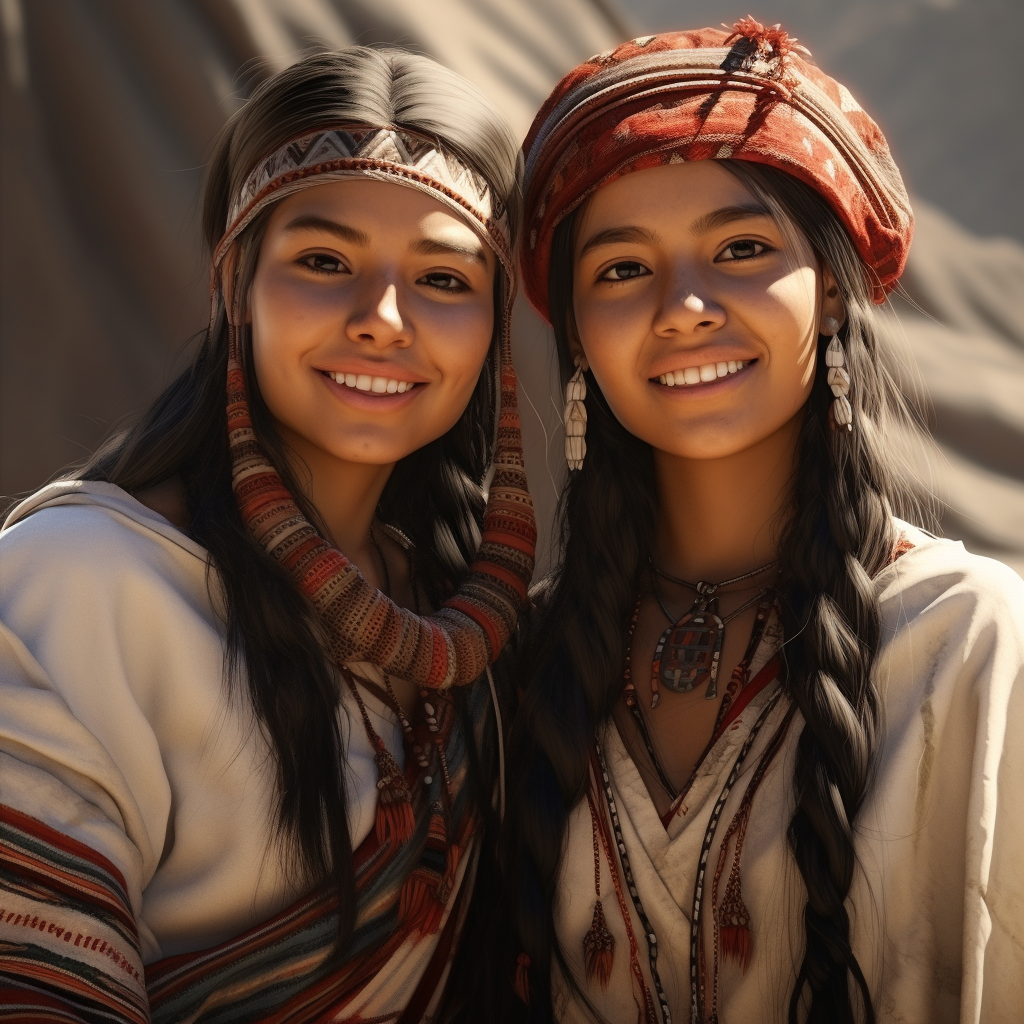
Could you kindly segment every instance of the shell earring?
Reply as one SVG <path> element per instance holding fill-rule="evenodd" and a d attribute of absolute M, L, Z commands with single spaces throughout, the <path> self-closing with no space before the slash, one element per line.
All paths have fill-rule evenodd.
<path fill-rule="evenodd" d="M 586 385 L 583 375 L 587 363 L 582 356 L 576 356 L 574 363 L 576 371 L 565 387 L 565 404 L 563 416 L 565 435 L 565 456 L 569 470 L 581 470 L 586 452 L 586 443 L 585 439 L 587 420 L 586 408 L 584 402 L 586 395 Z"/>
<path fill-rule="evenodd" d="M 826 327 L 833 335 L 826 350 L 825 359 L 828 370 L 827 381 L 835 397 L 831 407 L 831 417 L 833 429 L 852 431 L 852 407 L 848 398 L 851 379 L 848 371 L 845 366 L 846 360 L 844 349 L 838 335 L 840 324 L 835 318 L 829 317 L 826 321 Z"/>

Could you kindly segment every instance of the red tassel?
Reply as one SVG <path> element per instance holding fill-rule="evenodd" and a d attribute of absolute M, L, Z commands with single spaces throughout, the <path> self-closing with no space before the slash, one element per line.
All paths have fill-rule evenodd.
<path fill-rule="evenodd" d="M 375 755 L 375 762 L 378 773 L 378 797 L 375 821 L 376 838 L 381 845 L 390 839 L 397 844 L 409 842 L 415 831 L 415 820 L 409 788 L 395 758 L 381 742 Z"/>
<path fill-rule="evenodd" d="M 613 965 L 615 940 L 608 928 L 603 909 L 602 901 L 598 899 L 595 904 L 592 923 L 583 940 L 585 971 L 588 981 L 596 981 L 602 989 L 606 988 L 610 979 Z"/>
<path fill-rule="evenodd" d="M 529 980 L 530 957 L 525 953 L 520 953 L 517 959 L 514 986 L 516 993 L 524 1004 L 529 1005 L 530 1001 Z"/>
<path fill-rule="evenodd" d="M 720 938 L 723 960 L 730 959 L 736 960 L 745 974 L 749 967 L 752 954 L 752 936 L 749 928 L 745 925 L 735 925 L 729 924 L 720 928 Z"/>

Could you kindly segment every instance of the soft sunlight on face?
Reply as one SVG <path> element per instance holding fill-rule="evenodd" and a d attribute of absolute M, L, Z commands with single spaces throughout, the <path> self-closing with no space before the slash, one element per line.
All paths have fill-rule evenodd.
<path fill-rule="evenodd" d="M 282 200 L 271 215 L 260 251 L 249 304 L 252 326 L 254 366 L 261 393 L 285 441 L 311 466 L 329 459 L 386 466 L 392 464 L 450 430 L 468 404 L 490 346 L 494 322 L 493 290 L 496 261 L 491 251 L 464 220 L 427 194 L 398 184 L 360 179 L 316 185 Z"/>
<path fill-rule="evenodd" d="M 806 403 L 814 378 L 817 337 L 827 315 L 843 319 L 839 297 L 822 299 L 822 292 L 836 291 L 801 234 L 776 223 L 741 182 L 713 161 L 665 165 L 628 174 L 597 191 L 580 217 L 575 250 L 574 311 L 584 355 L 614 414 L 629 431 L 662 452 L 688 459 L 724 458 L 750 448 L 790 422 Z"/>

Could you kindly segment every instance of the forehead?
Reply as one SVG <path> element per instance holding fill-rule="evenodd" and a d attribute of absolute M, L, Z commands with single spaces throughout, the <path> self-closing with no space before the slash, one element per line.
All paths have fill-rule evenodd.
<path fill-rule="evenodd" d="M 624 174 L 599 189 L 589 200 L 584 212 L 584 220 L 588 227 L 604 227 L 605 223 L 628 218 L 630 222 L 686 218 L 687 223 L 708 212 L 727 207 L 756 203 L 757 199 L 741 181 L 714 160 L 703 160 L 662 165 Z"/>
<path fill-rule="evenodd" d="M 315 217 L 342 223 L 365 234 L 371 238 L 404 236 L 414 240 L 426 236 L 464 245 L 480 245 L 490 261 L 490 248 L 468 221 L 439 200 L 418 189 L 396 183 L 364 178 L 323 182 L 289 195 L 275 205 L 268 227 L 268 231 L 281 230 L 297 218 Z"/>

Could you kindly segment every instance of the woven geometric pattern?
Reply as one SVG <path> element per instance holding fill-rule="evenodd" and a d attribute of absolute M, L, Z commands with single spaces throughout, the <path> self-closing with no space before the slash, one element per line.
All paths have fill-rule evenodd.
<path fill-rule="evenodd" d="M 638 38 L 588 60 L 563 78 L 537 116 L 526 142 L 526 239 L 522 259 L 524 286 L 535 307 L 547 317 L 551 238 L 558 223 L 601 187 L 623 174 L 668 163 L 713 159 L 734 159 L 766 164 L 784 170 L 817 190 L 841 219 L 870 275 L 875 302 L 881 302 L 903 271 L 913 231 L 913 217 L 907 193 L 881 131 L 843 86 L 820 71 L 785 32 L 745 18 L 730 31 L 706 29 Z"/>
<path fill-rule="evenodd" d="M 485 179 L 435 140 L 411 132 L 380 128 L 342 128 L 309 133 L 282 146 L 253 169 L 230 205 L 225 232 L 213 261 L 217 265 L 235 238 L 264 206 L 308 185 L 348 177 L 385 177 L 427 192 L 469 219 L 491 245 L 509 272 L 511 265 L 510 227 L 505 206 Z"/>

